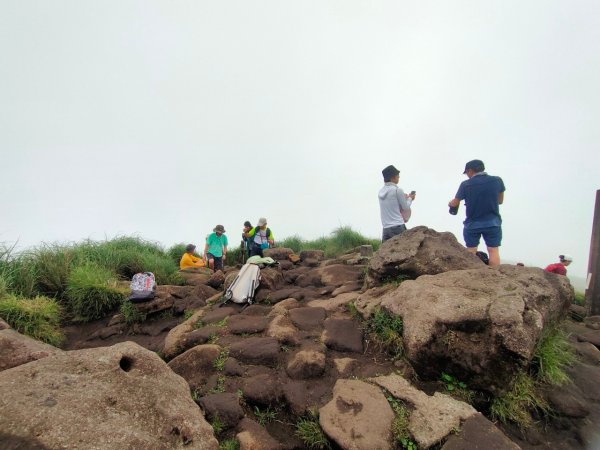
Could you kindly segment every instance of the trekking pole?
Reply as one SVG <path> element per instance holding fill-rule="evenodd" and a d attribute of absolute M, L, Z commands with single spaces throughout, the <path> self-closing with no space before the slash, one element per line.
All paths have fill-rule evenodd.
<path fill-rule="evenodd" d="M 242 264 L 245 264 L 246 255 L 245 246 L 245 242 L 243 239 L 241 242 L 241 247 L 240 245 L 242 256 Z"/>

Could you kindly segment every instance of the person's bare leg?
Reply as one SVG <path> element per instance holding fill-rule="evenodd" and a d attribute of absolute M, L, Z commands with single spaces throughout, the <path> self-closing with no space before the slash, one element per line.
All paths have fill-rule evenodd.
<path fill-rule="evenodd" d="M 214 259 L 209 259 L 209 267 L 213 272 L 214 270 Z"/>
<path fill-rule="evenodd" d="M 489 258 L 489 266 L 494 267 L 498 267 L 500 264 L 499 247 L 487 247 Z"/>
<path fill-rule="evenodd" d="M 467 250 L 471 253 L 475 254 L 477 252 L 477 248 L 479 247 L 467 247 Z"/>

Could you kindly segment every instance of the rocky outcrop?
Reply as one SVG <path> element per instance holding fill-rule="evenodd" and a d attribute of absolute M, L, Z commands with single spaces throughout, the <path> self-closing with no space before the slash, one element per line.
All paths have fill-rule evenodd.
<path fill-rule="evenodd" d="M 19 333 L 15 330 L 8 328 L 0 329 L 0 372 L 26 363 L 44 358 L 50 355 L 62 353 L 59 349 Z"/>
<path fill-rule="evenodd" d="M 369 287 L 376 286 L 387 280 L 393 280 L 403 276 L 414 279 L 422 275 L 433 275 L 455 270 L 474 269 L 481 268 L 485 266 L 481 260 L 467 251 L 465 247 L 460 244 L 452 233 L 446 232 L 441 233 L 423 226 L 418 226 L 407 231 L 384 242 L 370 260 L 367 281 Z"/>
<path fill-rule="evenodd" d="M 419 447 L 426 449 L 439 442 L 455 430 L 460 429 L 461 422 L 476 415 L 477 411 L 471 406 L 447 395 L 436 392 L 432 397 L 412 386 L 409 382 L 399 375 L 392 375 L 374 378 L 370 380 L 385 389 L 396 398 L 409 405 L 412 410 L 409 420 L 409 430 Z"/>
<path fill-rule="evenodd" d="M 521 448 L 511 440 L 491 422 L 479 413 L 465 420 L 459 432 L 450 436 L 442 448 L 442 450 L 469 450 L 474 449 L 497 450 L 520 450 Z"/>
<path fill-rule="evenodd" d="M 219 356 L 222 348 L 218 345 L 206 344 L 204 345 L 199 345 L 188 350 L 170 361 L 168 365 L 173 371 L 187 381 L 191 389 L 196 389 L 205 384 L 207 378 L 215 372 L 214 362 Z"/>
<path fill-rule="evenodd" d="M 263 252 L 264 257 L 269 257 L 277 261 L 282 260 L 288 260 L 289 256 L 290 255 L 294 254 L 293 250 L 289 248 L 281 247 L 273 247 L 275 248 L 264 249 Z"/>
<path fill-rule="evenodd" d="M 497 393 L 507 387 L 517 371 L 527 367 L 533 356 L 536 344 L 545 325 L 555 322 L 565 315 L 573 296 L 573 290 L 566 277 L 554 277 L 540 269 L 511 266 L 501 266 L 499 270 L 488 268 L 448 272 L 433 276 L 423 276 L 413 281 L 405 281 L 396 289 L 385 294 L 381 299 L 381 307 L 390 313 L 401 317 L 404 325 L 403 336 L 406 355 L 419 374 L 426 379 L 437 379 L 442 371 L 451 373 L 476 388 Z"/>
<path fill-rule="evenodd" d="M 393 412 L 381 390 L 374 386 L 359 380 L 337 380 L 333 390 L 333 399 L 319 410 L 319 420 L 323 431 L 343 449 L 363 450 L 382 449 L 390 449 L 391 437 L 391 427 L 394 416 Z"/>
<path fill-rule="evenodd" d="M 183 448 L 207 450 L 218 450 L 218 444 L 210 427 L 190 395 L 187 383 L 171 371 L 157 355 L 131 342 L 127 342 L 108 347 L 59 353 L 0 373 L 0 432 L 4 443 L 27 442 L 36 442 L 37 448 L 139 448 L 150 449 Z"/>

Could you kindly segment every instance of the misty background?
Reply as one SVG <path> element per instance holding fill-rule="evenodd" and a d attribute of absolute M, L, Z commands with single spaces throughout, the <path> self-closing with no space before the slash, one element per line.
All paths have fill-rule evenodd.
<path fill-rule="evenodd" d="M 371 1 L 162 1 L 0 0 L 0 242 L 16 243 L 20 249 L 46 242 L 64 242 L 132 234 L 167 245 L 179 242 L 201 243 L 218 222 L 227 228 L 231 246 L 238 243 L 243 222 L 266 216 L 276 239 L 294 235 L 313 239 L 345 224 L 372 238 L 381 234 L 377 193 L 382 184 L 381 169 L 391 163 L 401 170 L 400 187 L 418 191 L 409 227 L 420 225 L 454 233 L 462 244 L 463 205 L 457 217 L 449 216 L 447 205 L 463 179 L 464 162 L 476 158 L 484 160 L 488 173 L 503 177 L 506 187 L 501 258 L 544 267 L 565 252 L 575 257 L 568 274 L 583 278 L 586 273 L 600 154 L 600 86 L 600 1 Z"/>

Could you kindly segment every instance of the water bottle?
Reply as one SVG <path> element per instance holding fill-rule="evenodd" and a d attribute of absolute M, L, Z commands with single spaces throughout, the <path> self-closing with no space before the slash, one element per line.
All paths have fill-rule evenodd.
<path fill-rule="evenodd" d="M 449 207 L 449 214 L 453 215 L 457 215 L 459 207 L 458 205 L 454 207 Z"/>

